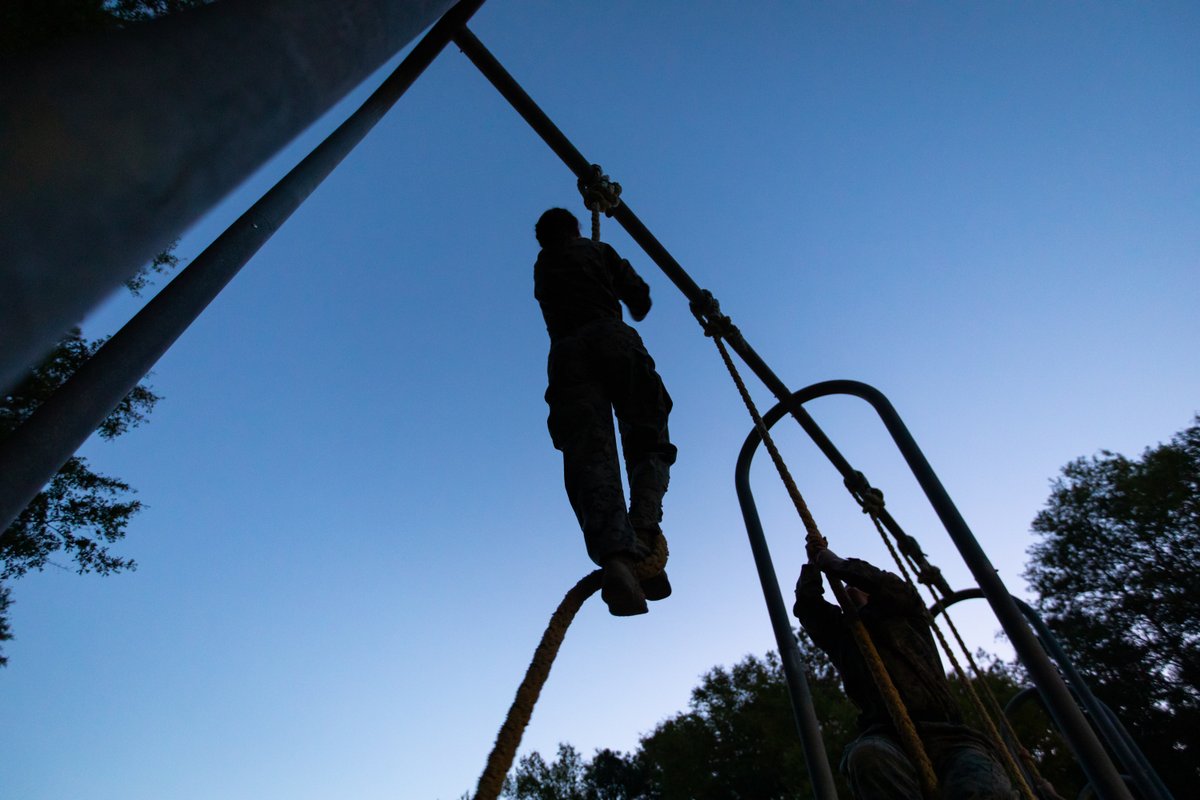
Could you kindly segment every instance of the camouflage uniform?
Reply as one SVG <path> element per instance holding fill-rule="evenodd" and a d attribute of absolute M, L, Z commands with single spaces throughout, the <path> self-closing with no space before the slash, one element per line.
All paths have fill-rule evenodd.
<path fill-rule="evenodd" d="M 1017 797 L 990 741 L 962 723 L 961 714 L 951 694 L 919 594 L 901 578 L 858 559 L 839 559 L 827 568 L 833 576 L 870 594 L 870 599 L 858 612 L 920 735 L 939 782 L 940 797 L 944 800 L 1010 800 Z M 841 675 L 846 692 L 859 709 L 860 736 L 847 747 L 840 766 L 858 800 L 922 800 L 917 771 L 900 744 L 884 702 L 839 607 L 824 600 L 820 569 L 805 563 L 797 586 L 794 612 L 814 642 L 827 653 Z"/>
<path fill-rule="evenodd" d="M 650 310 L 649 287 L 611 246 L 576 237 L 561 247 L 542 249 L 535 264 L 535 290 L 551 341 L 548 363 L 548 426 L 555 447 L 563 452 L 565 488 L 582 530 L 590 558 L 598 564 L 619 553 L 637 558 L 645 553 L 643 541 L 658 533 L 671 464 L 675 462 L 676 448 L 669 442 L 667 422 L 672 403 L 638 334 L 622 321 L 620 302 L 624 302 L 638 321 Z M 630 485 L 630 506 L 627 512 L 617 456 L 613 419 L 614 410 L 620 427 L 622 449 Z"/>

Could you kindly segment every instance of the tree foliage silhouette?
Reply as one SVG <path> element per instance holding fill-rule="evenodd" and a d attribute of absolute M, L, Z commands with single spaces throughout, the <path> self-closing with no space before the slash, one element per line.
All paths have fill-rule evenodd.
<path fill-rule="evenodd" d="M 813 796 L 813 792 L 778 656 L 771 652 L 762 658 L 748 656 L 731 668 L 717 667 L 709 671 L 692 693 L 688 709 L 659 723 L 631 754 L 601 748 L 588 760 L 569 744 L 560 744 L 556 758 L 548 763 L 537 751 L 522 758 L 507 782 L 504 796 L 516 800 L 724 800 L 743 797 L 766 800 Z M 858 734 L 858 710 L 842 691 L 840 677 L 826 656 L 803 640 L 801 649 L 816 713 L 841 797 L 851 794 L 837 768 L 843 750 Z M 1074 796 L 1082 787 L 1082 777 L 1070 754 L 1038 705 L 1026 705 L 1014 721 L 1015 732 L 1039 762 L 1040 770 L 1066 796 Z M 1002 704 L 1012 698 L 1021 686 L 1019 670 L 992 659 L 983 678 Z M 973 715 L 964 697 L 962 702 L 969 718 Z"/>
<path fill-rule="evenodd" d="M 1176 434 L 1169 443 L 1149 448 L 1137 460 L 1103 450 L 1098 456 L 1071 461 L 1053 483 L 1050 498 L 1031 526 L 1041 538 L 1031 549 L 1026 577 L 1037 596 L 1040 611 L 1098 694 L 1120 716 L 1174 792 L 1185 797 L 1200 778 L 1200 593 L 1195 585 L 1200 572 L 1200 416 L 1188 428 Z"/>
<path fill-rule="evenodd" d="M 716 667 L 708 672 L 692 692 L 688 710 L 670 717 L 641 739 L 637 751 L 627 754 L 607 749 L 598 750 L 590 760 L 584 759 L 570 744 L 560 744 L 557 758 L 548 763 L 536 752 L 522 758 L 506 787 L 505 796 L 517 800 L 713 800 L 720 798 L 789 798 L 812 794 L 779 660 L 773 652 L 764 657 L 748 656 L 731 668 Z M 855 735 L 854 720 L 858 712 L 841 692 L 838 676 L 823 655 L 816 651 L 804 654 L 809 663 L 810 683 L 829 745 L 839 749 Z"/>

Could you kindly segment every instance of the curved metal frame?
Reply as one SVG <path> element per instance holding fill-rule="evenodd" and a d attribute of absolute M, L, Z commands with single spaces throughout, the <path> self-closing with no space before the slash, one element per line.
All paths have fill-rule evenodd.
<path fill-rule="evenodd" d="M 802 404 L 832 394 L 848 394 L 865 400 L 875 409 L 926 496 L 959 551 L 1041 695 L 1046 708 L 1102 800 L 1133 800 L 1127 786 L 1062 678 L 929 463 L 891 403 L 880 391 L 860 381 L 834 380 L 810 385 L 772 407 L 762 418 L 768 429 L 786 414 L 808 417 Z M 785 653 L 792 629 L 783 637 L 777 617 L 786 614 L 749 484 L 749 466 L 762 438 L 756 428 L 750 432 L 739 454 L 736 472 L 737 491 L 768 608 L 793 698 L 808 697 L 806 681 L 794 681 Z M 804 737 L 810 724 L 805 718 L 812 710 L 800 710 L 796 719 Z M 817 749 L 805 740 L 805 755 Z"/>

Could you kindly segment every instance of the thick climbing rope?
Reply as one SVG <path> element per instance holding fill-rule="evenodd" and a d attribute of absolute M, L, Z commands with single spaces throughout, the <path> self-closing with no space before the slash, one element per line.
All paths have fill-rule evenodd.
<path fill-rule="evenodd" d="M 603 571 L 598 569 L 581 578 L 566 594 L 552 615 L 532 658 L 500 730 L 477 786 L 474 800 L 496 800 L 503 787 L 504 780 L 511 767 L 522 737 L 569 626 L 585 601 L 601 588 Z M 665 537 L 658 536 L 651 554 L 632 568 L 638 579 L 648 578 L 662 571 L 669 556 Z"/>
<path fill-rule="evenodd" d="M 584 204 L 591 213 L 591 240 L 600 242 L 600 213 L 612 216 L 612 210 L 620 205 L 621 186 L 606 175 L 600 165 L 592 163 L 590 175 L 578 179 L 577 186 L 583 198 Z"/>
<path fill-rule="evenodd" d="M 474 800 L 495 800 L 499 794 L 535 705 L 569 626 L 584 602 L 601 587 L 602 570 L 595 570 L 576 583 L 566 594 L 554 612 L 536 649 L 497 738 L 478 783 Z"/>
<path fill-rule="evenodd" d="M 926 619 L 964 687 L 977 715 L 984 725 L 993 744 L 1004 760 L 1008 771 L 1026 800 L 1036 800 L 1037 796 L 1026 778 L 1026 772 L 1038 788 L 1038 794 L 1049 800 L 1062 800 L 1055 788 L 1041 773 L 1031 753 L 1024 747 L 987 682 L 985 676 L 948 612 L 943 608 L 945 620 L 977 681 L 972 683 L 933 616 L 926 610 Z M 906 560 L 913 567 L 912 557 L 905 559 L 895 548 L 879 518 L 884 502 L 882 492 L 872 488 L 869 500 L 863 504 L 863 512 L 869 516 L 906 582 L 916 590 L 916 582 L 905 565 Z M 934 582 L 923 581 L 934 603 L 941 603 L 944 598 Z M 986 707 L 975 685 L 981 686 L 988 701 Z M 1024 771 L 1018 765 L 1013 756 L 1013 748 L 1018 752 Z M 1000 728 L 995 722 L 1000 719 Z"/>
<path fill-rule="evenodd" d="M 840 581 L 830 575 L 826 575 L 858 647 L 884 700 L 893 723 L 900 736 L 902 745 L 917 768 L 923 795 L 930 800 L 937 797 L 937 778 L 916 728 L 869 635 Z M 805 528 L 807 542 L 826 543 L 809 509 L 777 447 L 724 343 L 725 338 L 741 335 L 730 319 L 720 312 L 719 305 L 711 293 L 704 292 L 704 303 L 692 303 L 692 310 L 704 329 L 705 335 L 712 338 L 753 420 L 755 426 L 774 463 Z"/>

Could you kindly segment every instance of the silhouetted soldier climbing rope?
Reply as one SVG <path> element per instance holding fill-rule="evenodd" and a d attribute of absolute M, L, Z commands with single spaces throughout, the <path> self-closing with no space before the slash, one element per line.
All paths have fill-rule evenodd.
<path fill-rule="evenodd" d="M 921 800 L 931 792 L 921 784 L 937 782 L 937 796 L 946 800 L 1013 800 L 1017 797 L 990 740 L 962 723 L 962 716 L 952 696 L 931 633 L 924 605 L 915 590 L 898 576 L 857 559 L 839 559 L 822 541 L 810 536 L 806 546 L 810 561 L 803 567 L 796 588 L 795 614 L 814 642 L 828 654 L 841 675 L 846 692 L 859 709 L 860 736 L 847 747 L 840 766 L 850 782 L 856 800 Z M 850 629 L 858 620 L 866 629 L 893 686 L 907 712 L 924 752 L 912 753 L 897 728 L 881 690 Z M 823 600 L 821 570 L 845 584 L 848 609 Z M 931 769 L 936 775 L 923 782 L 920 770 Z"/>
<path fill-rule="evenodd" d="M 624 302 L 636 322 L 642 320 L 652 307 L 648 285 L 610 245 L 580 237 L 579 221 L 570 211 L 555 207 L 542 214 L 534 230 L 541 249 L 535 264 L 535 291 L 551 341 L 548 363 L 548 426 L 555 447 L 563 452 L 565 488 L 582 530 L 589 557 L 604 570 L 601 594 L 613 615 L 628 616 L 647 612 L 646 600 L 662 600 L 672 592 L 665 571 L 639 582 L 631 569 L 651 551 L 661 533 L 662 502 L 677 449 L 669 442 L 667 421 L 672 402 L 638 334 L 622 321 L 620 302 Z M 615 410 L 630 488 L 628 510 L 620 475 L 612 417 Z"/>

